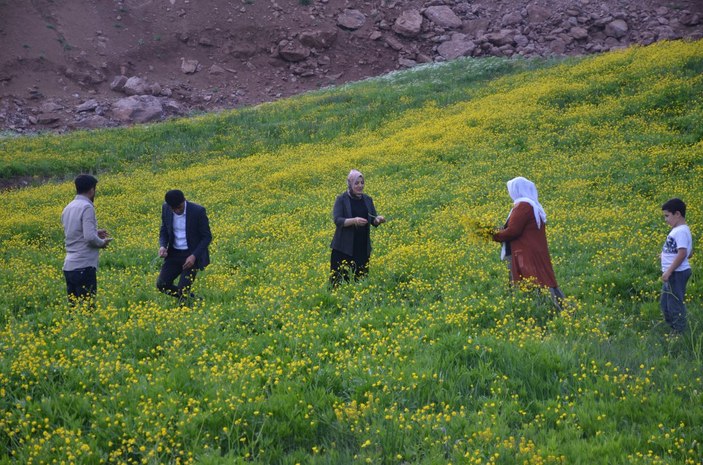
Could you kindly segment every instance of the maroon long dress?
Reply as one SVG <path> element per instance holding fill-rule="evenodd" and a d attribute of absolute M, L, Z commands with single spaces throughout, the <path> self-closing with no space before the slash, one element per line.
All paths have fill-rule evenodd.
<path fill-rule="evenodd" d="M 510 248 L 512 257 L 511 264 L 511 279 L 516 282 L 532 277 L 541 286 L 552 288 L 558 287 L 551 261 L 548 248 L 544 223 L 538 229 L 534 214 L 533 208 L 528 202 L 520 202 L 513 210 L 508 220 L 507 227 L 494 234 L 493 239 L 499 242 L 510 242 Z"/>

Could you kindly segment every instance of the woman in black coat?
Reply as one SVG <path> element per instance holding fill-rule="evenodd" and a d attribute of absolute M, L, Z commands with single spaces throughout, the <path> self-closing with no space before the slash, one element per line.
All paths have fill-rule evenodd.
<path fill-rule="evenodd" d="M 330 283 L 335 286 L 344 281 L 349 280 L 351 271 L 354 280 L 368 274 L 368 263 L 371 252 L 370 225 L 377 226 L 386 221 L 384 217 L 377 214 L 372 198 L 363 193 L 365 182 L 362 173 L 356 170 L 351 170 L 347 178 L 348 190 L 337 197 L 333 209 L 333 218 L 336 228 L 331 245 L 331 268 Z"/>

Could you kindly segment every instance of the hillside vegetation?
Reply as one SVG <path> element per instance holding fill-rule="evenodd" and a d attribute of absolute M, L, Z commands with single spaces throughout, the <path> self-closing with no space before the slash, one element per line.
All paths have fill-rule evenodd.
<path fill-rule="evenodd" d="M 0 223 L 0 464 L 370 463 L 399 464 L 699 464 L 703 457 L 703 325 L 699 260 L 691 259 L 694 272 L 687 291 L 690 329 L 680 337 L 670 336 L 659 312 L 659 252 L 667 231 L 659 205 L 677 195 L 689 204 L 687 219 L 698 243 L 703 192 L 703 42 L 671 42 L 562 62 L 470 59 L 409 71 L 240 111 L 196 117 L 149 127 L 0 140 L 0 176 L 50 178 L 46 184 L 0 193 L 4 211 Z M 557 277 L 568 298 L 567 312 L 557 313 L 544 295 L 510 289 L 497 245 L 482 237 L 481 228 L 502 225 L 511 206 L 504 182 L 518 174 L 534 180 L 548 216 L 547 234 Z M 197 278 L 195 291 L 205 299 L 193 308 L 180 308 L 156 291 L 159 212 L 165 190 L 180 187 L 189 199 L 207 207 L 213 232 L 212 265 Z M 97 309 L 69 309 L 64 302 L 62 208 L 74 197 L 71 177 L 83 169 L 98 172 L 97 216 L 116 239 L 101 255 Z M 327 288 L 332 205 L 352 167 L 362 171 L 379 212 L 390 221 L 371 232 L 374 248 L 369 278 L 331 291 Z"/>

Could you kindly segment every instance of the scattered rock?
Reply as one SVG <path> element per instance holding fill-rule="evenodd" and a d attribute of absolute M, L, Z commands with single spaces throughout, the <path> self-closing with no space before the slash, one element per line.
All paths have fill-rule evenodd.
<path fill-rule="evenodd" d="M 562 39 L 558 38 L 559 39 L 552 40 L 549 44 L 549 48 L 551 52 L 557 55 L 562 55 L 565 53 L 566 49 L 566 44 Z"/>
<path fill-rule="evenodd" d="M 157 120 L 161 118 L 163 112 L 163 108 L 160 101 L 157 97 L 146 95 L 137 95 L 117 100 L 112 107 L 112 113 L 115 118 L 123 122 L 130 123 L 143 123 Z"/>
<path fill-rule="evenodd" d="M 398 64 L 402 67 L 409 68 L 413 67 L 417 65 L 417 61 L 409 59 L 400 57 L 398 60 Z"/>
<path fill-rule="evenodd" d="M 133 76 L 128 79 L 124 85 L 123 92 L 128 95 L 142 95 L 148 93 L 148 85 L 146 81 L 139 77 Z"/>
<path fill-rule="evenodd" d="M 97 100 L 93 99 L 89 99 L 76 107 L 76 112 L 81 113 L 81 112 L 85 112 L 96 111 L 94 110 L 98 107 L 98 103 Z"/>
<path fill-rule="evenodd" d="M 198 44 L 205 47 L 212 47 L 214 46 L 214 42 L 208 37 L 207 37 L 203 36 L 205 37 L 200 37 L 198 41 Z"/>
<path fill-rule="evenodd" d="M 366 17 L 363 13 L 358 10 L 354 9 L 346 9 L 338 16 L 337 21 L 337 25 L 343 29 L 352 30 L 356 30 L 362 27 L 365 23 Z"/>
<path fill-rule="evenodd" d="M 694 14 L 690 12 L 686 11 L 681 14 L 679 18 L 679 23 L 685 26 L 692 27 L 701 24 L 702 19 L 700 14 L 696 13 Z"/>
<path fill-rule="evenodd" d="M 572 27 L 570 30 L 570 35 L 576 40 L 583 40 L 588 38 L 588 30 L 582 27 Z"/>
<path fill-rule="evenodd" d="M 415 37 L 421 32 L 423 19 L 422 16 L 418 10 L 411 9 L 402 12 L 400 16 L 396 20 L 392 28 L 397 34 L 408 37 Z"/>
<path fill-rule="evenodd" d="M 80 60 L 75 63 L 63 69 L 64 76 L 84 86 L 89 86 L 99 84 L 106 80 L 104 73 L 100 70 Z"/>
<path fill-rule="evenodd" d="M 309 57 L 311 52 L 310 49 L 297 42 L 292 41 L 287 43 L 283 46 L 279 46 L 278 53 L 280 57 L 286 61 L 291 62 L 299 62 L 304 60 Z"/>
<path fill-rule="evenodd" d="M 128 79 L 125 75 L 119 75 L 115 77 L 110 85 L 111 90 L 119 92 L 122 92 L 126 83 L 127 83 Z"/>
<path fill-rule="evenodd" d="M 524 48 L 528 46 L 529 42 L 529 38 L 526 36 L 522 34 L 516 34 L 513 38 L 514 44 L 515 42 L 516 47 L 520 48 Z"/>
<path fill-rule="evenodd" d="M 302 45 L 312 48 L 322 49 L 326 49 L 332 46 L 335 42 L 337 38 L 337 30 L 315 30 L 313 31 L 305 31 L 300 34 L 299 39 Z"/>
<path fill-rule="evenodd" d="M 76 121 L 75 126 L 81 129 L 94 129 L 103 128 L 109 126 L 109 120 L 103 116 L 97 115 L 91 115 L 87 117 Z"/>
<path fill-rule="evenodd" d="M 515 34 L 513 30 L 502 30 L 500 31 L 486 34 L 484 37 L 486 41 L 498 47 L 506 45 L 511 45 L 513 42 L 513 38 Z"/>
<path fill-rule="evenodd" d="M 218 76 L 223 75 L 226 73 L 225 69 L 220 66 L 216 64 L 214 64 L 209 68 L 208 73 L 211 75 Z"/>
<path fill-rule="evenodd" d="M 50 125 L 59 121 L 59 116 L 55 114 L 51 113 L 40 113 L 36 118 L 36 124 L 45 125 Z"/>
<path fill-rule="evenodd" d="M 224 47 L 225 53 L 229 54 L 236 58 L 245 59 L 250 58 L 256 55 L 258 51 L 258 49 L 256 45 L 250 42 L 242 42 L 232 43 L 230 42 Z"/>
<path fill-rule="evenodd" d="M 54 101 L 47 101 L 40 106 L 39 110 L 43 113 L 51 113 L 58 112 L 64 109 L 65 107 L 61 104 Z"/>
<path fill-rule="evenodd" d="M 187 59 L 181 58 L 181 69 L 182 73 L 187 74 L 193 74 L 198 71 L 200 66 L 198 60 L 192 59 Z"/>
<path fill-rule="evenodd" d="M 390 36 L 390 35 L 385 38 L 385 43 L 391 48 L 396 51 L 399 51 L 403 50 L 403 44 L 394 36 Z"/>
<path fill-rule="evenodd" d="M 519 24 L 523 21 L 522 15 L 518 12 L 514 11 L 506 14 L 502 17 L 501 24 L 503 26 L 514 26 Z"/>
<path fill-rule="evenodd" d="M 39 90 L 36 86 L 33 87 L 29 89 L 28 88 L 29 98 L 31 100 L 39 100 L 43 98 L 44 98 L 44 96 Z"/>
<path fill-rule="evenodd" d="M 162 91 L 162 86 L 158 83 L 153 83 L 148 86 L 148 90 L 150 94 L 156 96 L 160 95 Z"/>
<path fill-rule="evenodd" d="M 605 34 L 610 37 L 613 37 L 618 39 L 626 35 L 629 29 L 627 24 L 624 20 L 620 19 L 616 19 L 605 26 Z"/>
<path fill-rule="evenodd" d="M 423 14 L 432 22 L 437 25 L 444 28 L 453 29 L 458 28 L 462 26 L 462 21 L 449 6 L 443 5 L 431 6 L 426 9 Z"/>
<path fill-rule="evenodd" d="M 529 24 L 537 24 L 542 23 L 548 20 L 552 16 L 552 11 L 543 6 L 534 3 L 527 6 L 527 16 Z"/>
<path fill-rule="evenodd" d="M 183 113 L 183 108 L 179 103 L 174 100 L 170 99 L 169 99 L 164 102 L 163 107 L 164 111 L 166 111 L 170 113 L 181 114 Z"/>
<path fill-rule="evenodd" d="M 472 41 L 468 40 L 450 40 L 439 45 L 437 49 L 438 54 L 447 60 L 451 60 L 465 56 L 470 56 L 476 48 L 476 44 Z"/>

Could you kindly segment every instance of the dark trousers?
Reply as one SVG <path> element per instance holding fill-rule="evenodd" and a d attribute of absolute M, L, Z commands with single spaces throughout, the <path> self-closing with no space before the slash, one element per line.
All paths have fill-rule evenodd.
<path fill-rule="evenodd" d="M 69 303 L 73 305 L 81 300 L 93 300 L 97 291 L 96 267 L 87 267 L 68 271 L 64 270 L 64 274 L 66 282 Z"/>
<path fill-rule="evenodd" d="M 684 301 L 685 293 L 687 282 L 692 273 L 691 269 L 681 271 L 672 273 L 668 281 L 663 283 L 660 304 L 661 309 L 666 323 L 675 331 L 681 333 L 686 329 L 687 323 L 687 310 Z"/>
<path fill-rule="evenodd" d="M 364 260 L 360 260 L 333 249 L 331 255 L 331 263 L 330 284 L 335 287 L 343 282 L 347 282 L 351 279 L 359 279 L 368 274 L 368 257 Z"/>
<path fill-rule="evenodd" d="M 182 268 L 188 256 L 192 253 L 186 250 L 169 249 L 167 257 L 164 260 L 157 282 L 157 288 L 164 293 L 179 298 L 189 296 L 191 287 L 195 279 L 197 271 L 194 267 L 186 270 Z M 173 283 L 175 278 L 179 278 L 177 287 Z"/>

